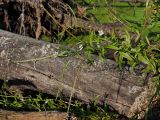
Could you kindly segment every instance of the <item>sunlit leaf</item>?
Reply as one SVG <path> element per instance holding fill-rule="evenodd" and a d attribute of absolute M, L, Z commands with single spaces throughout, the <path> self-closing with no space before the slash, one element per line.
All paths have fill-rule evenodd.
<path fill-rule="evenodd" d="M 119 52 L 122 57 L 127 59 L 128 60 L 132 61 L 133 60 L 129 53 Z"/>
<path fill-rule="evenodd" d="M 118 47 L 111 45 L 109 45 L 105 48 L 116 50 L 118 51 L 120 49 Z"/>

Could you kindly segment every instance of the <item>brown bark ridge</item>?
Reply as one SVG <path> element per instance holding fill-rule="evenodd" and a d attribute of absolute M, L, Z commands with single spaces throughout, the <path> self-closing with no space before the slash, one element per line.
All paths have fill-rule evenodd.
<path fill-rule="evenodd" d="M 132 73 L 126 68 L 120 70 L 115 62 L 109 59 L 104 62 L 99 61 L 95 55 L 95 60 L 93 65 L 89 65 L 84 57 L 72 56 L 67 56 L 63 54 L 64 56 L 58 57 L 56 53 L 61 54 L 65 52 L 59 50 L 59 45 L 55 44 L 46 43 L 41 41 L 37 41 L 31 38 L 11 33 L 6 31 L 0 30 L 0 79 L 7 80 L 10 82 L 10 87 L 15 87 L 21 90 L 27 89 L 39 91 L 53 95 L 56 95 L 58 92 L 67 97 L 71 96 L 87 103 L 93 100 L 98 97 L 97 101 L 99 104 L 106 103 L 110 105 L 114 108 L 120 113 L 130 117 L 138 113 L 143 113 L 149 103 L 152 96 L 155 92 L 155 88 L 151 81 L 151 77 L 145 74 Z"/>
<path fill-rule="evenodd" d="M 55 111 L 56 112 L 51 111 L 39 112 L 20 112 L 10 111 L 4 110 L 0 110 L 0 120 L 67 120 L 68 116 L 68 114 L 66 113 L 57 112 Z M 76 118 L 72 116 L 71 120 L 77 120 Z"/>

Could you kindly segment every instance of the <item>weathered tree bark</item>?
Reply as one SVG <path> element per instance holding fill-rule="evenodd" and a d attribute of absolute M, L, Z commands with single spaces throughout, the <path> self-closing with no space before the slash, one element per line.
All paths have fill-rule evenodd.
<path fill-rule="evenodd" d="M 97 102 L 101 104 L 106 103 L 110 105 L 114 108 L 120 113 L 130 117 L 138 113 L 143 113 L 149 103 L 152 96 L 155 92 L 155 88 L 151 80 L 151 76 L 145 74 L 135 73 L 131 74 L 129 70 L 126 69 L 120 70 L 117 65 L 114 61 L 108 59 L 103 63 L 97 59 L 95 55 L 95 61 L 93 65 L 88 65 L 85 57 L 71 56 L 65 56 L 63 51 L 59 51 L 59 45 L 55 44 L 45 43 L 31 38 L 18 35 L 8 32 L 0 30 L 0 79 L 7 80 L 11 88 L 16 88 L 22 90 L 28 89 L 33 90 L 39 91 L 53 95 L 57 95 L 57 92 L 67 97 L 73 95 L 74 98 L 81 100 L 87 103 L 94 100 L 94 98 L 98 96 Z M 60 57 L 57 56 L 57 51 L 62 56 Z"/>
<path fill-rule="evenodd" d="M 65 120 L 65 119 L 67 120 L 68 116 L 68 114 L 67 113 L 53 112 L 49 111 L 51 112 L 47 111 L 49 112 L 45 111 L 47 112 L 20 112 L 10 111 L 4 110 L 0 110 L 0 120 Z M 70 120 L 77 120 L 73 115 Z"/>

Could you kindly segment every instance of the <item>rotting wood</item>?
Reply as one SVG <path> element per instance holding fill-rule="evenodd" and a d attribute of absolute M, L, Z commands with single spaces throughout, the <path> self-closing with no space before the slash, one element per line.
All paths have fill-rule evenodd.
<path fill-rule="evenodd" d="M 10 87 L 15 87 L 18 89 L 23 90 L 27 89 L 39 91 L 53 95 L 56 95 L 59 91 L 63 96 L 69 97 L 73 92 L 73 97 L 77 99 L 81 100 L 87 103 L 94 100 L 94 98 L 98 96 L 98 100 L 97 101 L 99 104 L 106 103 L 110 105 L 114 108 L 120 113 L 130 117 L 138 113 L 142 113 L 146 108 L 152 96 L 155 92 L 155 88 L 151 81 L 151 77 L 145 74 L 139 74 L 135 73 L 131 74 L 127 69 L 119 70 L 116 63 L 113 61 L 108 59 L 103 64 L 95 55 L 95 61 L 93 65 L 88 65 L 85 57 L 68 56 L 64 57 L 52 57 L 58 54 L 57 52 L 61 54 L 62 51 L 58 51 L 59 45 L 55 44 L 51 44 L 40 41 L 27 37 L 22 36 L 1 30 L 0 31 L 0 79 L 6 80 L 10 83 Z M 76 83 L 73 89 L 74 82 Z M 154 87 L 148 87 L 152 85 Z M 142 105 L 143 107 L 138 108 Z M 143 98 L 143 102 L 141 101 Z"/>

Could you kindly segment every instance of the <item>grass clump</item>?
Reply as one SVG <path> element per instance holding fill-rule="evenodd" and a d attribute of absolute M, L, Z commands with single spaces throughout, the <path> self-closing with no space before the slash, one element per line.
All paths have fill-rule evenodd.
<path fill-rule="evenodd" d="M 9 90 L 6 82 L 2 83 L 1 82 L 0 101 L 0 107 L 7 110 L 26 111 L 49 111 L 53 110 L 57 111 L 66 112 L 68 108 L 69 103 L 67 99 L 61 96 L 62 97 L 55 97 L 51 95 L 46 94 L 37 92 L 35 91 L 23 91 L 23 93 L 19 91 L 14 91 Z M 96 101 L 92 102 L 93 103 L 84 104 L 84 103 L 77 100 L 72 100 L 71 105 L 70 103 L 70 108 L 68 112 L 75 115 L 80 119 L 86 119 L 97 120 L 101 119 L 106 120 L 114 120 L 119 117 L 121 117 L 119 115 L 110 109 L 108 105 L 101 106 L 96 103 Z"/>

